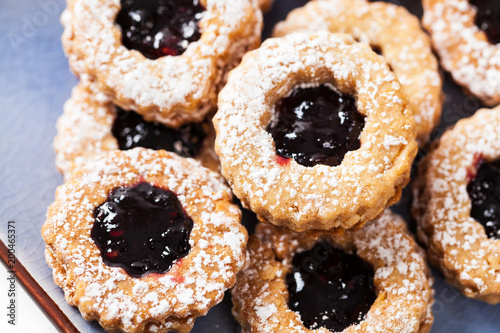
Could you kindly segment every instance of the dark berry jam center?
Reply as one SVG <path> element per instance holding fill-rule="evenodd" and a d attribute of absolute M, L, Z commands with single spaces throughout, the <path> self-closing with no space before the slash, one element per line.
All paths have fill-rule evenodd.
<path fill-rule="evenodd" d="M 335 166 L 339 165 L 348 151 L 355 150 L 360 147 L 360 135 L 364 126 L 364 116 L 357 111 L 355 97 L 339 93 L 331 86 L 326 83 L 317 87 L 309 88 L 297 88 L 288 96 L 279 101 L 276 105 L 276 113 L 266 130 L 272 135 L 275 143 L 277 155 L 286 158 L 292 158 L 298 163 L 308 167 L 320 164 Z"/>
<path fill-rule="evenodd" d="M 125 111 L 117 106 L 117 115 L 113 124 L 112 133 L 115 137 L 121 150 L 126 150 L 138 147 L 148 148 L 157 150 L 162 149 L 176 153 L 184 157 L 195 157 L 199 155 L 202 144 L 206 137 L 206 134 L 203 128 L 203 123 L 195 123 L 187 124 L 177 129 L 170 128 L 158 123 L 150 122 L 145 121 L 142 116 L 132 111 Z"/>
<path fill-rule="evenodd" d="M 350 326 L 362 321 L 376 299 L 373 283 L 374 271 L 370 265 L 354 254 L 350 254 L 334 247 L 326 242 L 320 241 L 311 250 L 297 254 L 293 258 L 293 270 L 287 276 L 290 309 L 299 313 L 305 326 L 312 330 L 324 327 L 331 331 L 339 332 Z"/>
<path fill-rule="evenodd" d="M 134 49 L 139 51 L 146 57 L 152 59 L 156 59 L 167 55 L 174 56 L 182 54 L 190 43 L 199 40 L 201 34 L 199 26 L 199 22 L 205 9 L 199 2 L 199 0 L 121 0 L 121 9 L 117 16 L 116 22 L 122 29 L 122 44 L 129 49 Z"/>
<path fill-rule="evenodd" d="M 107 201 L 95 209 L 94 214 L 95 221 L 91 233 L 92 238 L 99 249 L 105 264 L 123 268 L 131 277 L 141 277 L 147 273 L 164 273 L 168 271 L 175 261 L 186 256 L 190 252 L 189 238 L 193 225 L 193 221 L 184 210 L 175 193 L 152 185 L 145 182 L 141 182 L 133 186 L 116 188 L 110 194 Z"/>
<path fill-rule="evenodd" d="M 500 160 L 492 162 L 487 162 L 482 158 L 477 164 L 477 172 L 468 184 L 467 189 L 472 204 L 470 216 L 482 224 L 488 237 L 493 238 L 500 239 Z"/>
<path fill-rule="evenodd" d="M 476 18 L 475 19 L 475 23 L 479 28 L 485 32 L 491 44 L 500 44 L 500 1 L 496 0 L 469 0 L 471 4 L 475 6 L 477 10 Z"/>

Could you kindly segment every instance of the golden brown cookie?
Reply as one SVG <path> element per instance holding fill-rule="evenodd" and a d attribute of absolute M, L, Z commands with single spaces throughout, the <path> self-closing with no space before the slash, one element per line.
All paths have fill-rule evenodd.
<path fill-rule="evenodd" d="M 222 172 L 232 187 L 234 194 L 263 220 L 298 231 L 343 228 L 347 229 L 373 219 L 380 215 L 386 207 L 400 198 L 402 188 L 407 184 L 412 161 L 417 151 L 413 115 L 407 98 L 395 76 L 382 58 L 376 55 L 367 44 L 357 43 L 348 35 L 320 32 L 312 34 L 292 34 L 285 37 L 266 40 L 260 48 L 247 54 L 240 65 L 229 76 L 228 83 L 219 95 L 219 109 L 214 119 L 216 134 L 216 152 L 221 160 Z M 277 154 L 276 143 L 267 128 L 282 116 L 275 110 L 289 97 L 294 97 L 295 92 L 309 89 L 328 89 L 330 95 L 341 95 L 357 108 L 351 117 L 362 117 L 364 125 L 359 127 L 360 135 L 353 138 L 352 144 L 358 144 L 360 149 L 353 149 L 349 140 L 330 140 L 320 143 L 324 149 L 342 144 L 350 151 L 341 156 L 341 164 L 336 166 L 320 164 L 308 166 Z M 339 132 L 351 130 L 350 126 L 339 125 Z M 299 139 L 316 140 L 305 132 Z M 341 124 L 345 115 L 342 110 L 339 114 Z M 297 137 L 294 132 L 284 136 Z M 323 124 L 316 122 L 312 129 Z M 307 115 L 314 118 L 318 113 Z M 325 131 L 332 131 L 326 126 Z"/>
<path fill-rule="evenodd" d="M 220 164 L 214 150 L 215 133 L 210 120 L 199 124 L 189 124 L 184 126 L 179 130 L 169 129 L 160 125 L 156 126 L 140 121 L 140 116 L 130 111 L 119 111 L 108 96 L 98 91 L 95 83 L 81 81 L 73 90 L 71 98 L 65 103 L 63 115 L 59 119 L 56 126 L 58 133 L 54 140 L 54 146 L 56 153 L 56 166 L 68 179 L 72 170 L 85 165 L 91 158 L 120 148 L 127 149 L 137 146 L 145 146 L 150 149 L 159 146 L 185 157 L 192 157 L 213 171 L 220 172 Z M 120 142 L 114 134 L 118 134 Z M 165 139 L 164 143 L 158 140 Z M 118 114 L 121 120 L 117 120 Z"/>
<path fill-rule="evenodd" d="M 366 0 L 328 0 L 326 1 L 311 1 L 303 7 L 296 9 L 289 13 L 286 20 L 277 24 L 274 30 L 274 37 L 281 37 L 293 32 L 310 32 L 324 30 L 349 34 L 353 36 L 356 40 L 370 44 L 374 50 L 380 51 L 398 78 L 412 105 L 416 126 L 418 144 L 423 145 L 427 141 L 432 130 L 439 123 L 442 107 L 442 82 L 438 69 L 437 61 L 432 52 L 429 37 L 421 29 L 419 20 L 403 7 L 383 2 L 370 2 Z"/>
<path fill-rule="evenodd" d="M 55 283 L 63 288 L 68 304 L 78 307 L 83 317 L 88 320 L 97 320 L 107 331 L 140 332 L 166 332 L 172 330 L 188 333 L 198 316 L 205 315 L 210 308 L 221 301 L 225 291 L 235 283 L 236 273 L 246 265 L 247 230 L 240 224 L 241 212 L 232 202 L 227 187 L 218 180 L 218 175 L 201 166 L 196 162 L 162 150 L 155 151 L 141 148 L 126 151 L 112 151 L 103 158 L 90 161 L 67 182 L 57 189 L 55 202 L 48 209 L 47 220 L 42 229 L 42 235 L 46 243 L 46 258 L 53 271 Z"/>
<path fill-rule="evenodd" d="M 405 222 L 396 215 L 387 210 L 379 219 L 365 224 L 362 229 L 342 233 L 318 232 L 315 236 L 289 232 L 267 224 L 258 224 L 255 235 L 249 239 L 250 266 L 237 275 L 237 281 L 232 291 L 233 299 L 233 314 L 242 326 L 244 332 L 338 332 L 348 333 L 361 332 L 429 332 L 433 319 L 431 308 L 433 301 L 432 280 L 422 251 L 407 231 Z M 373 286 L 375 292 L 366 314 L 359 316 L 351 326 L 330 330 L 319 323 L 324 322 L 333 326 L 343 324 L 345 311 L 352 306 L 357 310 L 362 306 L 354 300 L 360 300 L 359 290 L 367 291 L 367 285 Z M 322 312 L 325 317 L 317 316 L 313 325 L 306 325 L 309 316 L 315 314 L 307 312 L 321 302 L 321 297 L 329 297 L 328 304 L 338 302 L 339 306 L 334 313 Z M 311 285 L 322 285 L 323 294 L 310 296 L 313 303 L 302 312 L 293 311 L 298 302 L 308 302 L 308 297 L 298 299 L 294 294 L 312 291 Z M 333 292 L 338 288 L 341 298 L 331 298 L 326 284 L 335 286 Z M 363 280 L 368 272 L 358 269 L 362 266 L 372 267 L 370 284 Z M 350 255 L 337 256 L 337 248 Z"/>
<path fill-rule="evenodd" d="M 72 69 L 78 76 L 87 75 L 96 80 L 100 90 L 109 95 L 115 104 L 127 110 L 133 110 L 144 116 L 145 120 L 161 122 L 172 127 L 177 127 L 185 123 L 202 121 L 210 110 L 214 110 L 218 91 L 224 84 L 227 72 L 238 64 L 243 54 L 259 45 L 262 26 L 262 14 L 254 0 L 191 0 L 200 11 L 185 19 L 194 19 L 188 24 L 183 24 L 181 31 L 194 39 L 195 34 L 199 38 L 190 42 L 186 40 L 177 41 L 181 37 L 174 35 L 170 36 L 163 30 L 157 32 L 156 24 L 150 29 L 149 13 L 131 10 L 141 2 L 134 2 L 129 14 L 123 11 L 119 0 L 69 0 L 61 19 L 65 29 L 62 37 L 63 45 Z M 132 47 L 143 47 L 147 43 L 150 54 Z M 127 39 L 129 47 L 124 46 L 123 37 L 131 35 Z M 160 49 L 166 55 L 155 58 Z M 126 24 L 133 24 L 134 29 L 127 29 Z M 149 31 L 149 35 L 143 36 L 144 31 Z M 183 12 L 191 13 L 191 9 Z"/>
<path fill-rule="evenodd" d="M 434 150 L 421 162 L 418 177 L 413 185 L 414 199 L 412 211 L 418 223 L 418 237 L 426 247 L 431 263 L 443 272 L 447 280 L 467 296 L 475 298 L 491 303 L 500 303 L 500 241 L 497 230 L 498 215 L 495 222 L 495 213 L 499 198 L 495 194 L 495 188 L 486 177 L 495 169 L 494 162 L 500 158 L 500 106 L 492 110 L 481 109 L 473 117 L 460 120 L 453 129 L 448 130 L 434 146 Z M 484 218 L 489 216 L 493 222 L 481 222 Z M 489 206 L 491 200 L 497 200 L 495 206 Z M 498 179 L 498 174 L 494 174 L 493 179 Z"/>
<path fill-rule="evenodd" d="M 271 8 L 274 2 L 274 0 L 257 0 L 258 4 L 260 8 L 263 12 L 268 12 Z"/>
<path fill-rule="evenodd" d="M 500 45 L 488 40 L 487 34 L 477 26 L 475 21 L 478 13 L 477 7 L 467 0 L 423 0 L 424 13 L 423 24 L 431 35 L 433 46 L 440 58 L 441 64 L 446 70 L 450 72 L 454 80 L 466 90 L 481 99 L 483 103 L 492 106 L 500 104 Z"/>

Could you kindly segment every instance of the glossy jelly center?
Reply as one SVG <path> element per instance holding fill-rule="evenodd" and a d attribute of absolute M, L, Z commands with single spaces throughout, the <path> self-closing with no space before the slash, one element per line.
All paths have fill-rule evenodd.
<path fill-rule="evenodd" d="M 469 0 L 471 4 L 475 6 L 477 10 L 476 18 L 475 19 L 475 23 L 480 29 L 484 31 L 487 36 L 490 43 L 495 44 L 500 44 L 500 0 Z"/>
<path fill-rule="evenodd" d="M 193 221 L 187 214 L 180 203 L 175 193 L 155 186 L 145 182 L 141 182 L 133 186 L 120 187 L 113 190 L 106 201 L 95 209 L 94 214 L 95 221 L 91 232 L 91 236 L 100 251 L 105 264 L 123 268 L 131 277 L 141 277 L 148 273 L 166 273 L 177 260 L 186 256 L 190 250 L 189 238 L 193 225 Z"/>
<path fill-rule="evenodd" d="M 340 165 L 347 151 L 355 150 L 360 147 L 360 135 L 364 126 L 364 116 L 358 112 L 354 96 L 342 94 L 328 84 L 324 84 L 317 87 L 307 88 L 296 88 L 289 96 L 282 99 L 276 104 L 276 112 L 267 129 L 274 139 L 277 156 L 284 158 L 293 158 L 297 163 L 309 167 L 321 164 L 332 166 Z"/>
<path fill-rule="evenodd" d="M 487 237 L 500 239 L 500 160 L 492 162 L 487 162 L 482 158 L 477 164 L 477 172 L 468 184 L 467 189 L 472 204 L 470 216 L 484 226 Z"/>
<path fill-rule="evenodd" d="M 182 54 L 191 42 L 198 41 L 201 35 L 199 23 L 205 9 L 198 0 L 121 0 L 121 9 L 117 16 L 116 22 L 122 28 L 122 42 L 125 47 L 139 51 L 146 57 L 150 59 L 156 59 L 167 55 L 174 56 Z"/>
<path fill-rule="evenodd" d="M 125 111 L 117 106 L 117 115 L 113 124 L 112 133 L 115 137 L 121 150 L 126 150 L 138 147 L 148 148 L 157 150 L 162 149 L 176 153 L 184 157 L 195 157 L 199 155 L 203 141 L 205 140 L 206 136 L 202 123 L 193 123 L 184 125 L 176 130 L 157 123 L 145 121 L 142 116 L 132 111 Z"/>
<path fill-rule="evenodd" d="M 350 254 L 334 247 L 325 241 L 317 243 L 311 250 L 296 254 L 293 259 L 293 271 L 287 275 L 287 280 L 289 295 L 289 304 L 290 309 L 299 313 L 305 326 L 312 330 L 323 327 L 331 331 L 339 332 L 350 326 L 362 321 L 376 299 L 373 282 L 374 271 L 370 265 L 354 254 Z"/>

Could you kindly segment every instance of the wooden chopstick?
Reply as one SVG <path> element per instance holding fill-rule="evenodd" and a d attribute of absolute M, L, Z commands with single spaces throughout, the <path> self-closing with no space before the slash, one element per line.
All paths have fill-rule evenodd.
<path fill-rule="evenodd" d="M 16 277 L 22 284 L 31 296 L 39 305 L 59 330 L 64 333 L 81 333 L 67 317 L 58 306 L 42 288 L 21 263 L 17 258 L 14 258 L 14 268 L 11 269 L 9 261 L 9 255 L 8 248 L 0 238 L 0 258 L 9 270 L 15 272 Z M 12 255 L 10 260 L 13 260 Z"/>

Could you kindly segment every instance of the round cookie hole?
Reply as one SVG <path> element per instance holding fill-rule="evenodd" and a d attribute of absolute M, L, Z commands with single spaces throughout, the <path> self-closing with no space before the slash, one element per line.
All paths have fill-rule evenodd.
<path fill-rule="evenodd" d="M 289 294 L 288 306 L 291 310 L 299 313 L 305 326 L 311 330 L 323 327 L 333 332 L 339 332 L 352 325 L 356 325 L 364 319 L 377 297 L 373 283 L 374 273 L 373 267 L 356 255 L 348 253 L 336 247 L 325 241 L 318 241 L 311 250 L 296 254 L 292 261 L 293 268 L 286 278 Z"/>
<path fill-rule="evenodd" d="M 121 267 L 129 276 L 138 278 L 151 273 L 165 274 L 176 261 L 180 260 L 188 254 L 191 248 L 189 241 L 191 232 L 193 228 L 193 221 L 184 210 L 175 193 L 169 190 L 163 189 L 146 182 L 140 182 L 134 185 L 115 188 L 108 196 L 108 200 L 96 208 L 94 212 L 94 222 L 91 232 L 91 236 L 101 253 L 101 257 L 106 265 L 114 267 Z"/>
<path fill-rule="evenodd" d="M 182 54 L 187 48 L 190 43 L 199 40 L 201 36 L 199 24 L 205 10 L 204 6 L 197 0 L 121 0 L 121 9 L 116 18 L 116 23 L 122 28 L 122 44 L 130 50 L 134 49 L 142 53 L 146 58 L 155 59 L 165 56 L 177 56 Z"/>
<path fill-rule="evenodd" d="M 475 23 L 486 35 L 488 39 L 491 44 L 500 44 L 500 2 L 497 0 L 468 0 L 476 9 Z"/>
<path fill-rule="evenodd" d="M 331 166 L 340 165 L 346 153 L 360 148 L 360 136 L 365 124 L 364 117 L 356 108 L 356 97 L 338 92 L 333 85 L 326 83 L 315 87 L 301 86 L 295 87 L 289 96 L 283 98 L 276 103 L 275 107 L 276 111 L 266 129 L 273 137 L 278 158 L 283 163 L 292 158 L 298 163 L 307 167 L 311 167 L 320 164 Z"/>
<path fill-rule="evenodd" d="M 134 111 L 126 111 L 116 106 L 116 116 L 111 131 L 113 135 L 116 139 L 121 150 L 128 150 L 137 147 L 142 147 L 156 150 L 161 149 L 174 152 L 183 157 L 195 157 L 199 155 L 202 147 L 203 142 L 207 136 L 202 123 L 189 123 L 176 129 L 168 127 L 159 123 L 145 121 L 143 117 Z"/>
<path fill-rule="evenodd" d="M 485 160 L 482 156 L 478 156 L 471 167 L 472 173 L 469 171 L 468 178 L 469 182 L 467 186 L 467 190 L 471 203 L 471 210 L 470 215 L 484 227 L 486 233 L 489 238 L 500 239 L 500 160 L 489 162 Z"/>

